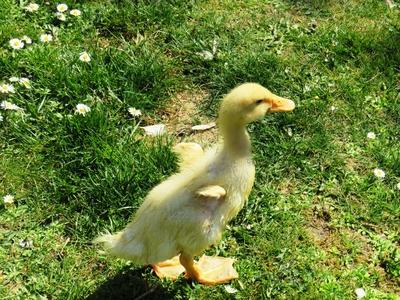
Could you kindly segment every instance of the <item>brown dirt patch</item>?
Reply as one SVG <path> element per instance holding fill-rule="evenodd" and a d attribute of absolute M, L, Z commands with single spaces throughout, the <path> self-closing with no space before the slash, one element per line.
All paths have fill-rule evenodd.
<path fill-rule="evenodd" d="M 286 195 L 291 194 L 295 188 L 296 186 L 296 182 L 293 181 L 293 179 L 284 179 L 280 181 L 278 185 L 278 190 L 279 190 L 281 194 Z"/>
<path fill-rule="evenodd" d="M 317 210 L 315 207 L 312 213 L 312 220 L 311 218 L 308 228 L 307 226 L 307 231 L 314 242 L 316 244 L 325 250 L 329 249 L 334 245 L 340 245 L 339 241 L 333 228 L 329 224 L 328 218 L 326 215 L 325 207 Z"/>
<path fill-rule="evenodd" d="M 340 263 L 340 258 L 336 254 L 341 253 L 344 255 L 350 255 L 354 263 L 366 263 L 370 261 L 373 255 L 373 248 L 366 237 L 356 231 L 346 228 L 337 228 L 329 223 L 334 217 L 334 212 L 329 205 L 315 205 L 312 210 L 307 213 L 307 219 L 309 220 L 309 224 L 306 229 L 315 245 L 316 245 L 328 253 L 333 254 L 328 256 L 330 264 L 335 259 L 335 265 Z"/>
<path fill-rule="evenodd" d="M 378 275 L 377 282 L 377 287 L 383 291 L 391 293 L 398 293 L 400 290 L 398 286 L 398 280 L 390 277 L 385 271 L 374 259 L 376 255 L 375 250 L 368 237 L 355 230 L 350 228 L 336 227 L 331 224 L 330 220 L 335 218 L 332 211 L 327 206 L 315 205 L 313 209 L 306 211 L 306 217 L 308 224 L 306 231 L 312 242 L 326 254 L 324 259 L 320 261 L 320 264 L 329 268 L 338 273 L 342 273 L 343 269 L 355 268 L 361 264 L 368 268 L 368 273 Z"/>
<path fill-rule="evenodd" d="M 217 120 L 207 117 L 201 110 L 201 104 L 208 95 L 205 91 L 197 89 L 196 90 L 184 91 L 178 93 L 171 99 L 166 107 L 159 110 L 155 113 L 161 117 L 161 122 L 165 124 L 169 133 L 177 136 L 179 142 L 194 142 L 198 143 L 204 147 L 208 146 L 217 142 L 218 138 L 218 129 L 214 128 L 203 131 L 192 131 L 190 127 L 200 124 L 207 124 L 211 122 L 215 122 Z"/>

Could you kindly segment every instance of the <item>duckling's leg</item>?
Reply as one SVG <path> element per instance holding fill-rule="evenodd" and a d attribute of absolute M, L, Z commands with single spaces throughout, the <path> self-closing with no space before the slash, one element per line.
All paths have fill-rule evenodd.
<path fill-rule="evenodd" d="M 238 279 L 238 274 L 232 265 L 235 259 L 228 258 L 216 257 L 212 257 L 203 255 L 197 264 L 194 263 L 193 256 L 182 253 L 180 259 L 181 264 L 185 267 L 186 271 L 186 277 L 191 278 L 202 284 L 209 285 L 214 285 L 227 282 L 233 279 Z"/>
<path fill-rule="evenodd" d="M 184 271 L 185 269 L 180 263 L 179 256 L 176 256 L 171 259 L 152 265 L 153 269 L 159 278 L 168 278 L 172 280 L 176 280 Z"/>

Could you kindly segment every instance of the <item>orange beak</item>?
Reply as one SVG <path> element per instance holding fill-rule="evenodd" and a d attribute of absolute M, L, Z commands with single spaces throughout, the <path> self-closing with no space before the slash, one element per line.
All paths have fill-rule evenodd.
<path fill-rule="evenodd" d="M 292 111 L 295 107 L 295 103 L 291 100 L 277 96 L 273 94 L 272 94 L 264 101 L 267 102 L 271 107 L 269 111 L 270 112 L 287 112 Z"/>

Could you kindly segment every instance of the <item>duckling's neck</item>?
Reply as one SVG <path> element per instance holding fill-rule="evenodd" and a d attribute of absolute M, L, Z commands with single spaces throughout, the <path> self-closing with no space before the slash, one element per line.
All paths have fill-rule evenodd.
<path fill-rule="evenodd" d="M 227 152 L 232 155 L 240 157 L 247 156 L 251 154 L 251 144 L 250 139 L 245 126 L 241 125 L 235 125 L 237 126 L 231 125 L 233 126 L 221 126 L 221 131 L 223 142 L 223 151 Z"/>

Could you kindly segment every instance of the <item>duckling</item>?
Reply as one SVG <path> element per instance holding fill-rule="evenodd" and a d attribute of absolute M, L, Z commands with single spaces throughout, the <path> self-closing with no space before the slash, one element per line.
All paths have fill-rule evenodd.
<path fill-rule="evenodd" d="M 221 143 L 196 156 L 193 161 L 182 158 L 183 163 L 179 172 L 171 176 L 151 190 L 134 216 L 133 221 L 117 234 L 106 234 L 96 239 L 95 243 L 102 243 L 111 255 L 131 260 L 137 264 L 152 265 L 157 274 L 163 277 L 175 278 L 185 269 L 186 276 L 202 284 L 212 285 L 226 282 L 239 277 L 232 265 L 234 261 L 232 258 L 212 257 L 203 256 L 197 264 L 193 259 L 212 245 L 219 242 L 226 224 L 235 217 L 245 204 L 252 189 L 255 178 L 255 169 L 251 155 L 251 144 L 246 128 L 247 124 L 261 118 L 268 112 L 288 112 L 293 110 L 295 106 L 294 101 L 276 96 L 267 89 L 256 83 L 245 83 L 235 88 L 225 96 L 220 107 L 218 121 L 221 137 Z M 181 151 L 180 154 L 187 155 L 188 151 Z"/>

